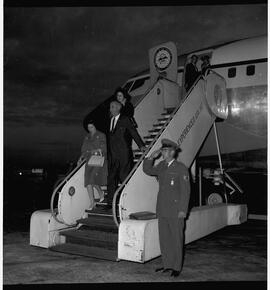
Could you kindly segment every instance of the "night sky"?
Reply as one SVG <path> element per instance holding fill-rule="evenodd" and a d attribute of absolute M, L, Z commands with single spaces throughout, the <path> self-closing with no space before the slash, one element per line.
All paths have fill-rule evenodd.
<path fill-rule="evenodd" d="M 40 164 L 46 161 L 53 165 L 56 161 L 63 162 L 77 159 L 85 131 L 82 127 L 82 121 L 86 114 L 105 99 L 111 95 L 116 87 L 122 84 L 132 75 L 146 68 L 148 63 L 148 49 L 163 42 L 174 41 L 177 45 L 179 54 L 237 39 L 262 35 L 267 33 L 267 5 L 260 5 L 248 5 L 156 7 L 109 7 L 105 8 L 87 7 L 8 8 L 4 8 L 4 136 L 5 160 L 16 163 L 21 162 Z"/>

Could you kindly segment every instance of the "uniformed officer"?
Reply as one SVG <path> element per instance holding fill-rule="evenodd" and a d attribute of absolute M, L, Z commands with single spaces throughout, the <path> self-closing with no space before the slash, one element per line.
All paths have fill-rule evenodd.
<path fill-rule="evenodd" d="M 156 272 L 160 271 L 165 272 L 171 272 L 171 276 L 178 277 L 181 271 L 183 262 L 184 222 L 187 213 L 190 194 L 190 185 L 188 168 L 182 163 L 177 161 L 176 158 L 177 151 L 180 149 L 176 143 L 167 139 L 162 139 L 162 148 L 152 153 L 150 157 L 145 159 L 143 165 L 144 172 L 148 175 L 157 176 L 159 184 L 159 190 L 157 198 L 157 203 L 156 212 L 158 219 L 159 236 L 163 267 L 156 269 Z M 159 158 L 161 153 L 164 160 L 157 165 L 154 165 L 155 159 Z"/>

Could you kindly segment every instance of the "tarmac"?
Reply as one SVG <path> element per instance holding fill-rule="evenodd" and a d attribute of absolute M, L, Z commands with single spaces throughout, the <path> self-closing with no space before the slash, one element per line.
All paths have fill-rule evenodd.
<path fill-rule="evenodd" d="M 173 278 L 167 273 L 155 273 L 154 269 L 161 266 L 161 256 L 144 264 L 126 261 L 114 262 L 60 253 L 29 245 L 29 232 L 3 232 L 3 285 L 10 285 L 26 284 L 91 283 L 149 282 L 187 282 L 210 281 L 267 281 L 267 221 L 248 220 L 245 224 L 229 226 L 201 239 L 186 245 L 183 271 L 179 277 Z"/>

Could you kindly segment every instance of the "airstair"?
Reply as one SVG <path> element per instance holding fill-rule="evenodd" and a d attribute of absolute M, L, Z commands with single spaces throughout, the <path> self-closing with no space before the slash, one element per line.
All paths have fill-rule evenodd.
<path fill-rule="evenodd" d="M 99 202 L 94 210 L 89 211 L 90 202 L 84 183 L 84 162 L 77 166 L 55 189 L 52 196 L 50 210 L 38 211 L 32 214 L 30 226 L 30 245 L 48 248 L 52 250 L 66 253 L 116 261 L 117 260 L 128 260 L 142 263 L 160 255 L 157 220 L 155 214 L 158 186 L 156 178 L 143 174 L 143 160 L 160 147 L 162 138 L 168 138 L 178 143 L 182 150 L 177 159 L 190 168 L 216 119 L 226 119 L 228 113 L 225 80 L 215 72 L 211 72 L 206 77 L 200 76 L 189 91 L 182 98 L 180 86 L 175 82 L 163 76 L 157 78 L 150 88 L 135 105 L 135 118 L 140 136 L 144 136 L 147 150 L 142 154 L 133 143 L 135 165 L 123 183 L 119 185 L 114 195 L 112 210 L 105 210 Z M 246 208 L 241 205 L 233 205 L 221 204 L 212 206 L 204 206 L 192 209 L 187 219 L 185 237 L 185 242 L 188 243 L 230 224 L 237 224 L 246 220 Z M 148 211 L 153 214 L 151 219 L 135 220 L 130 216 Z M 105 193 L 108 188 L 102 187 Z"/>
<path fill-rule="evenodd" d="M 74 231 L 74 228 L 61 232 L 61 234 L 65 239 L 65 243 L 54 246 L 49 249 L 72 254 L 93 257 L 103 259 L 112 260 L 114 261 L 118 259 L 117 253 L 118 243 L 118 226 L 119 214 L 117 209 L 115 209 L 117 222 L 114 221 L 113 210 L 105 210 L 102 206 L 107 204 L 97 202 L 97 207 L 93 210 L 85 210 L 85 214 L 87 217 L 76 220 L 77 226 Z M 148 148 L 156 137 L 165 129 L 165 125 L 171 117 L 173 109 L 165 109 L 151 129 L 149 130 L 149 134 L 144 139 L 146 145 Z M 134 161 L 136 165 L 135 169 L 141 161 L 143 153 L 139 149 L 134 149 Z M 107 189 L 106 185 L 102 188 L 106 194 Z"/>

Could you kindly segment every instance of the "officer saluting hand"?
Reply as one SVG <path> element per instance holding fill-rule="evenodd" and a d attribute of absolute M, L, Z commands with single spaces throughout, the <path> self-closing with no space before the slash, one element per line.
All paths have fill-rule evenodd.
<path fill-rule="evenodd" d="M 177 161 L 176 158 L 177 151 L 180 150 L 179 146 L 173 141 L 166 139 L 161 140 L 162 148 L 152 153 L 150 157 L 145 159 L 143 165 L 143 171 L 148 175 L 155 176 L 158 178 L 159 188 L 157 199 L 156 213 L 158 218 L 159 236 L 163 267 L 156 269 L 156 272 L 160 271 L 167 272 L 171 271 L 171 276 L 178 277 L 182 269 L 183 259 L 183 252 L 184 218 L 186 217 L 190 195 L 190 185 L 188 168 L 182 163 Z M 154 162 L 161 154 L 164 160 L 155 166 Z"/>

